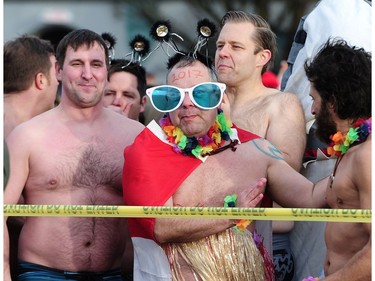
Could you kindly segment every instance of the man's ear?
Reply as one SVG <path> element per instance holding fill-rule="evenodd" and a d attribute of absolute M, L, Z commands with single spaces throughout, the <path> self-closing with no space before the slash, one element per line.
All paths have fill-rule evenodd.
<path fill-rule="evenodd" d="M 57 62 L 55 62 L 55 69 L 56 77 L 58 81 L 61 81 L 61 69 L 59 67 Z"/>
<path fill-rule="evenodd" d="M 40 72 L 36 74 L 34 80 L 35 87 L 40 90 L 43 90 L 47 85 L 48 81 L 47 77 L 42 73 Z"/>
<path fill-rule="evenodd" d="M 272 56 L 270 50 L 266 49 L 262 50 L 257 54 L 257 66 L 263 66 L 268 63 Z"/>
<path fill-rule="evenodd" d="M 141 105 L 140 112 L 144 112 L 147 100 L 146 95 L 142 97 L 141 100 Z"/>
<path fill-rule="evenodd" d="M 328 106 L 327 104 L 329 111 L 331 111 L 333 113 L 337 112 L 336 111 L 335 103 L 333 102 L 328 102 Z"/>

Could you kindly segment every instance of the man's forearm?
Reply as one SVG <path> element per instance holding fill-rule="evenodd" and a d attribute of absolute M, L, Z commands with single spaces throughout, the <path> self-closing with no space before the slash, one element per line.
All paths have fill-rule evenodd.
<path fill-rule="evenodd" d="M 157 239 L 159 243 L 174 242 L 189 242 L 197 240 L 213 234 L 221 232 L 234 225 L 234 221 L 227 219 L 204 219 L 198 218 L 196 219 L 156 219 L 155 224 L 154 232 Z"/>

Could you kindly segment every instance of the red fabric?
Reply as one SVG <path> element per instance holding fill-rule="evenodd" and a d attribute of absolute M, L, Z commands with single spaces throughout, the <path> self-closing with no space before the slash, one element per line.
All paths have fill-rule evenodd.
<path fill-rule="evenodd" d="M 279 85 L 280 84 L 277 76 L 271 71 L 266 71 L 262 76 L 262 81 L 264 85 L 265 86 L 269 88 L 273 88 L 278 89 Z"/>
<path fill-rule="evenodd" d="M 275 270 L 273 260 L 272 258 L 265 247 L 263 243 L 263 241 L 261 241 L 257 246 L 257 247 L 261 254 L 263 258 L 264 262 L 264 269 L 266 280 L 267 281 L 274 281 L 275 279 Z"/>
<path fill-rule="evenodd" d="M 125 205 L 134 206 L 163 206 L 168 199 L 172 196 L 181 184 L 202 161 L 194 157 L 186 156 L 174 152 L 171 146 L 162 141 L 146 127 L 137 137 L 132 145 L 127 147 L 124 152 L 125 163 L 123 173 L 123 187 L 124 201 Z M 157 242 L 153 233 L 155 218 L 129 218 L 128 220 L 131 237 L 139 237 L 151 239 Z M 245 142 L 260 137 L 256 135 L 236 127 L 240 141 Z"/>
<path fill-rule="evenodd" d="M 126 148 L 124 152 L 125 161 L 123 175 L 123 187 L 124 201 L 125 205 L 138 206 L 163 206 L 166 200 L 170 198 L 178 187 L 184 180 L 202 161 L 193 157 L 188 157 L 178 154 L 173 151 L 171 146 L 161 141 L 146 127 L 142 133 L 136 138 L 134 144 Z M 147 238 L 155 240 L 153 234 L 154 218 L 146 218 L 142 219 L 129 219 L 129 224 L 131 236 Z"/>

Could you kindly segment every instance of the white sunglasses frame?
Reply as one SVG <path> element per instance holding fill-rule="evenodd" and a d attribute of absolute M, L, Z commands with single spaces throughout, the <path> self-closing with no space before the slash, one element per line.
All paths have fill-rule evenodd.
<path fill-rule="evenodd" d="M 190 100 L 192 101 L 195 106 L 199 108 L 204 110 L 208 110 L 213 109 L 217 107 L 221 104 L 225 90 L 226 90 L 226 86 L 224 83 L 214 82 L 204 82 L 196 85 L 190 88 L 180 88 L 175 86 L 169 85 L 161 85 L 149 88 L 145 91 L 150 100 L 152 105 L 157 111 L 165 113 L 174 111 L 175 110 L 180 107 L 185 97 L 186 93 L 187 92 L 188 92 Z M 219 87 L 220 91 L 220 97 L 218 105 L 211 107 L 208 108 L 198 105 L 193 96 L 193 90 L 197 87 L 206 84 L 213 84 Z M 168 110 L 164 110 L 158 109 L 155 105 L 153 101 L 152 96 L 153 91 L 161 87 L 168 87 L 173 88 L 179 91 L 180 93 L 180 99 L 177 105 L 172 109 Z"/>

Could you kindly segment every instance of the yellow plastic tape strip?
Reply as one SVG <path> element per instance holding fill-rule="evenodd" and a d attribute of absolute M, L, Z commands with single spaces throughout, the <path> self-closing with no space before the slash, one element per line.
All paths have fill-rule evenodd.
<path fill-rule="evenodd" d="M 309 208 L 235 208 L 213 207 L 175 207 L 153 206 L 117 206 L 95 205 L 8 205 L 4 204 L 4 216 L 41 216 L 64 217 L 103 217 L 152 218 L 200 218 L 225 219 L 273 220 L 306 221 L 343 222 L 371 223 L 372 213 L 372 209 L 331 209 Z"/>

